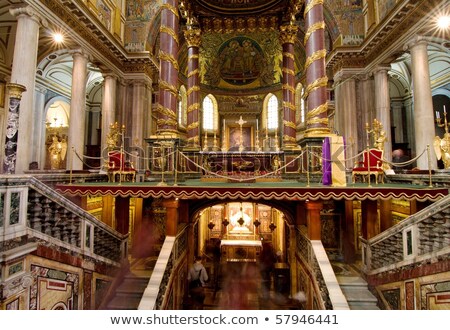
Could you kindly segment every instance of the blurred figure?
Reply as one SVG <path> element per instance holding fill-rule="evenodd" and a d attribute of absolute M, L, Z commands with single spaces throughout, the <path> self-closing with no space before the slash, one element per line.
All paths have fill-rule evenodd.
<path fill-rule="evenodd" d="M 407 162 L 409 159 L 409 158 L 404 152 L 402 149 L 395 149 L 392 153 L 392 163 L 396 164 L 397 163 L 400 165 L 393 165 L 393 169 L 396 171 L 402 170 L 403 169 L 407 169 L 409 168 L 409 164 L 407 165 L 402 165 L 401 163 Z"/>
<path fill-rule="evenodd" d="M 268 296 L 271 284 L 271 277 L 274 267 L 275 262 L 276 263 L 277 259 L 275 254 L 271 243 L 263 243 L 262 250 L 260 254 L 259 266 L 262 282 L 262 292 L 264 298 L 268 298 Z"/>
<path fill-rule="evenodd" d="M 209 278 L 206 270 L 202 262 L 202 256 L 196 256 L 194 263 L 190 268 L 188 273 L 189 293 L 192 299 L 192 309 L 203 309 L 203 307 L 205 296 L 204 287 Z M 200 284 L 201 285 L 197 286 L 190 285 L 198 280 L 200 280 Z"/>

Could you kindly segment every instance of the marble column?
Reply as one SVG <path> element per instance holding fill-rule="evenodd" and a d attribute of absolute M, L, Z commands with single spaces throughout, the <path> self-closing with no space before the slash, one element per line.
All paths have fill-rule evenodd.
<path fill-rule="evenodd" d="M 83 156 L 85 153 L 85 132 L 86 110 L 86 93 L 87 73 L 88 55 L 80 49 L 72 51 L 73 60 L 72 79 L 71 101 L 70 106 L 70 115 L 68 133 L 68 160 L 67 165 L 68 169 L 77 170 L 83 170 Z"/>
<path fill-rule="evenodd" d="M 391 126 L 390 103 L 388 71 L 391 66 L 380 66 L 374 70 L 375 92 L 375 105 L 376 119 L 380 121 L 386 134 L 386 141 L 385 141 L 383 158 L 389 161 L 393 160 L 392 159 L 392 145 Z M 370 126 L 373 123 L 369 123 Z"/>
<path fill-rule="evenodd" d="M 48 22 L 39 16 L 38 13 L 29 7 L 10 8 L 11 15 L 17 17 L 17 27 L 15 36 L 14 51 L 14 55 L 12 63 L 11 77 L 10 82 L 16 84 L 24 85 L 27 91 L 22 96 L 20 103 L 21 111 L 21 115 L 18 120 L 20 128 L 17 144 L 17 159 L 21 160 L 15 165 L 15 173 L 22 173 L 27 170 L 32 159 L 33 148 L 32 135 L 36 122 L 34 118 L 34 95 L 36 75 L 38 45 L 40 24 L 46 27 Z"/>
<path fill-rule="evenodd" d="M 119 79 L 118 82 L 118 99 L 117 97 L 118 102 L 115 120 L 116 121 L 122 125 L 128 126 L 127 123 L 127 98 L 128 100 L 127 93 L 127 82 L 122 79 Z"/>
<path fill-rule="evenodd" d="M 106 143 L 108 132 L 109 134 L 111 124 L 114 124 L 116 115 L 116 101 L 117 81 L 117 77 L 111 73 L 107 73 L 102 76 L 104 76 L 103 91 L 102 97 L 102 101 L 101 134 L 101 154 L 103 157 L 106 155 L 107 143 Z"/>
<path fill-rule="evenodd" d="M 283 136 L 282 149 L 292 149 L 297 147 L 296 138 L 295 109 L 295 79 L 294 46 L 298 29 L 296 25 L 289 24 L 280 26 L 280 40 L 283 50 L 282 81 L 283 102 L 282 103 L 283 125 Z"/>
<path fill-rule="evenodd" d="M 160 38 L 160 49 L 159 53 L 160 65 L 159 88 L 159 98 L 157 128 L 157 134 L 177 134 L 177 117 L 178 95 L 178 74 L 179 68 L 177 59 L 178 55 L 179 42 L 178 37 L 179 23 L 178 0 L 163 0 L 161 15 Z"/>
<path fill-rule="evenodd" d="M 365 123 L 372 123 L 375 116 L 375 105 L 374 96 L 375 96 L 373 75 L 365 74 L 359 74 L 358 77 L 358 81 L 357 94 L 359 94 L 359 109 L 363 116 L 358 116 L 358 136 L 363 138 L 358 139 L 357 143 L 358 151 L 365 149 L 367 144 L 366 137 Z"/>
<path fill-rule="evenodd" d="M 426 153 L 417 160 L 417 165 L 420 169 L 437 168 L 437 161 L 436 156 L 432 149 L 435 132 L 435 127 L 433 107 L 431 90 L 430 75 L 427 47 L 428 42 L 420 37 L 416 37 L 405 46 L 410 52 L 411 56 L 414 108 L 414 119 L 416 156 L 420 155 L 430 145 L 429 160 Z"/>
<path fill-rule="evenodd" d="M 188 79 L 187 102 L 187 131 L 188 147 L 190 148 L 199 149 L 200 133 L 199 115 L 200 109 L 200 91 L 199 60 L 199 49 L 201 42 L 201 30 L 197 28 L 192 28 L 185 31 L 185 36 L 188 46 Z"/>
<path fill-rule="evenodd" d="M 147 94 L 146 96 L 147 84 L 149 83 L 144 80 L 134 80 L 132 83 L 133 88 L 132 99 L 132 125 L 130 128 L 126 127 L 126 135 L 131 138 L 130 145 L 128 146 L 133 146 L 142 147 L 144 142 L 145 112 L 147 103 L 146 102 Z"/>
<path fill-rule="evenodd" d="M 32 160 L 37 161 L 39 169 L 44 169 L 47 153 L 47 149 L 45 144 L 46 136 L 46 112 L 45 105 L 46 99 L 47 89 L 41 86 L 36 86 L 35 93 L 35 107 L 36 123 L 35 127 L 36 129 L 33 135 L 33 147 Z"/>
<path fill-rule="evenodd" d="M 346 148 L 346 168 L 353 168 L 355 160 L 354 157 L 358 152 L 358 146 L 357 144 L 359 140 L 357 128 L 357 121 L 358 115 L 357 115 L 356 92 L 356 82 L 352 74 L 347 74 L 341 71 L 335 76 L 335 81 L 337 81 L 336 96 L 336 100 L 335 104 L 336 108 L 335 116 L 339 118 L 339 123 L 338 132 L 345 138 Z"/>
<path fill-rule="evenodd" d="M 20 122 L 19 124 L 20 112 L 20 106 L 22 95 L 26 90 L 25 86 L 18 84 L 7 84 L 7 87 L 9 95 L 9 109 L 8 113 L 7 122 L 5 144 L 5 155 L 3 165 L 3 174 L 16 174 L 16 167 L 18 156 L 17 149 L 19 132 Z"/>
<path fill-rule="evenodd" d="M 306 0 L 304 13 L 306 30 L 304 41 L 306 49 L 306 60 L 305 64 L 306 76 L 306 87 L 304 95 L 307 97 L 307 119 L 306 123 L 307 127 L 305 134 L 306 137 L 311 136 L 329 135 L 328 118 L 327 85 L 328 81 L 326 73 L 325 59 L 326 55 L 324 31 L 325 27 L 323 12 L 323 4 L 324 0 Z"/>

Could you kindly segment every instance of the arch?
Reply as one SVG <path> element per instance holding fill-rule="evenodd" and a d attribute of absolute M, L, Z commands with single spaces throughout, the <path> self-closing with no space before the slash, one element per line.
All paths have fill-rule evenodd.
<path fill-rule="evenodd" d="M 270 92 L 265 98 L 263 102 L 262 121 L 263 128 L 269 130 L 277 130 L 279 127 L 279 104 L 278 97 Z"/>
<path fill-rule="evenodd" d="M 179 90 L 179 94 L 178 113 L 178 123 L 179 127 L 185 127 L 187 123 L 187 94 L 186 89 L 184 85 L 182 85 Z"/>
<path fill-rule="evenodd" d="M 209 94 L 204 97 L 202 104 L 202 109 L 203 113 L 202 115 L 203 127 L 203 131 L 217 131 L 218 127 L 218 103 L 216 99 L 212 94 Z"/>

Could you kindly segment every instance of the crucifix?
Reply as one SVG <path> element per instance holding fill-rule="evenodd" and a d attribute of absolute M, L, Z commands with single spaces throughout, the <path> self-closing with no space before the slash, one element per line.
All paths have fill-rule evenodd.
<path fill-rule="evenodd" d="M 241 115 L 239 121 L 236 121 L 237 125 L 238 123 L 240 127 L 240 135 L 239 148 L 239 152 L 242 152 L 244 150 L 243 141 L 243 128 L 242 130 L 243 124 L 247 123 L 247 121 L 245 121 L 241 118 L 243 117 Z"/>

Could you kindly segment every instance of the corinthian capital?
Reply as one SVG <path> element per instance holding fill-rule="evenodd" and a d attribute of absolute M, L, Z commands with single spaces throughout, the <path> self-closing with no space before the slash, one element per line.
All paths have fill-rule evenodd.
<path fill-rule="evenodd" d="M 286 24 L 288 25 L 284 25 L 280 26 L 280 40 L 282 44 L 289 43 L 295 43 L 296 38 L 297 36 L 298 26 L 290 24 Z"/>
<path fill-rule="evenodd" d="M 188 47 L 199 47 L 201 43 L 201 30 L 198 28 L 193 28 L 185 31 L 184 34 L 188 44 Z"/>

